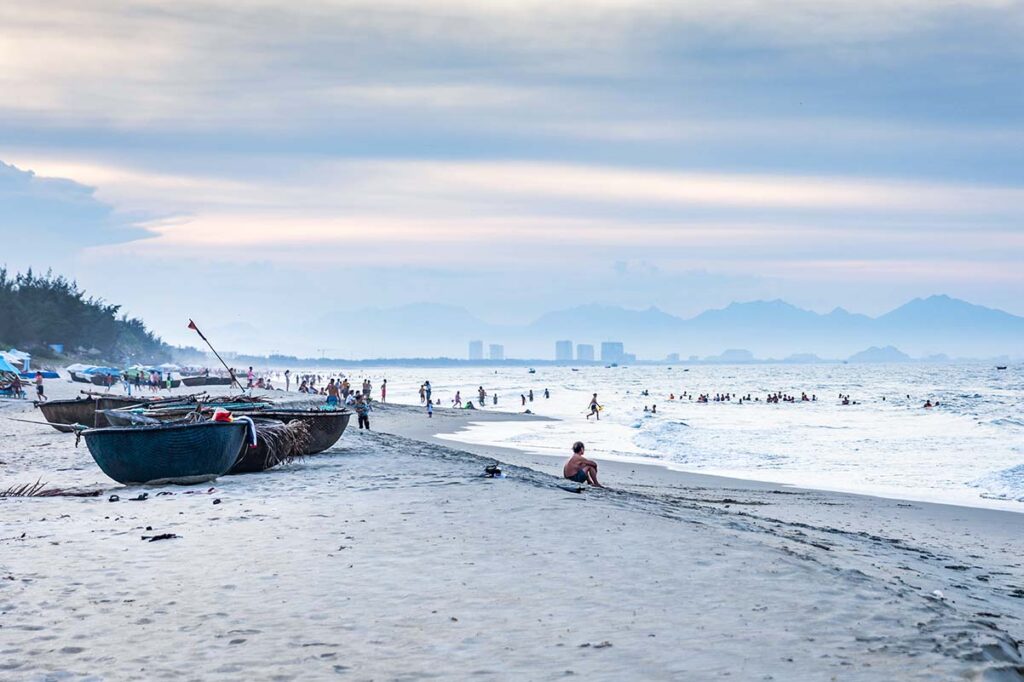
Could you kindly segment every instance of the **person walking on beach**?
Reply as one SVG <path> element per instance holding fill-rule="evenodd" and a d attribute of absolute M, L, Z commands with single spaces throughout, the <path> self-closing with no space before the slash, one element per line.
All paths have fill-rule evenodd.
<path fill-rule="evenodd" d="M 254 379 L 255 377 L 252 365 L 250 366 L 247 373 L 247 379 L 248 383 L 247 388 L 254 388 Z"/>
<path fill-rule="evenodd" d="M 422 383 L 419 390 L 419 396 L 421 404 L 425 402 L 425 387 Z"/>
<path fill-rule="evenodd" d="M 329 382 L 327 388 L 327 396 L 326 403 L 330 406 L 337 406 L 339 402 L 339 389 L 333 378 Z"/>
<path fill-rule="evenodd" d="M 290 377 L 291 375 L 290 370 L 286 369 L 284 373 L 285 380 L 286 384 L 286 392 L 291 390 L 290 389 Z"/>
<path fill-rule="evenodd" d="M 25 398 L 24 393 L 20 376 L 16 373 L 15 373 L 11 384 L 11 388 L 14 396 L 17 398 Z"/>
<path fill-rule="evenodd" d="M 597 400 L 597 393 L 594 393 L 590 402 L 589 407 L 590 412 L 586 415 L 588 420 L 591 416 L 595 416 L 597 420 L 600 420 L 600 406 Z"/>
<path fill-rule="evenodd" d="M 430 382 L 426 381 L 424 384 L 425 397 L 427 402 L 429 403 L 431 402 L 432 388 Z"/>
<path fill-rule="evenodd" d="M 369 399 L 362 396 L 359 396 L 356 400 L 355 408 L 358 418 L 359 429 L 363 429 L 370 430 L 369 414 L 372 409 Z"/>
<path fill-rule="evenodd" d="M 44 382 L 43 376 L 41 372 L 37 370 L 34 381 L 36 388 L 37 398 L 43 401 L 47 400 L 46 394 L 45 396 L 43 381 Z"/>
<path fill-rule="evenodd" d="M 427 414 L 428 418 L 432 418 L 433 412 L 433 405 L 431 402 L 427 402 L 426 406 Z"/>
<path fill-rule="evenodd" d="M 461 408 L 462 406 L 461 392 L 457 391 L 454 399 L 453 400 L 453 406 Z"/>
<path fill-rule="evenodd" d="M 383 379 L 381 386 L 381 402 L 384 403 L 386 402 L 387 384 L 387 380 Z"/>
<path fill-rule="evenodd" d="M 598 467 L 597 463 L 592 460 L 588 459 L 584 456 L 585 448 L 583 442 L 577 441 L 572 447 L 572 454 L 563 467 L 563 476 L 567 479 L 579 483 L 588 483 L 595 487 L 603 488 L 604 486 L 600 484 L 597 478 L 597 471 Z"/>

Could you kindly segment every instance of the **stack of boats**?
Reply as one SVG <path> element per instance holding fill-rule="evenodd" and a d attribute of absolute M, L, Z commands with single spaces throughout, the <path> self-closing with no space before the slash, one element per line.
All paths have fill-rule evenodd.
<path fill-rule="evenodd" d="M 76 432 L 83 438 L 96 463 L 108 476 L 123 484 L 195 483 L 210 480 L 222 475 L 263 471 L 295 458 L 319 453 L 331 448 L 341 437 L 351 417 L 349 410 L 278 406 L 264 398 L 244 396 L 210 398 L 204 394 L 153 401 L 103 394 L 88 394 L 78 399 L 49 401 L 37 404 L 49 423 L 59 430 Z"/>

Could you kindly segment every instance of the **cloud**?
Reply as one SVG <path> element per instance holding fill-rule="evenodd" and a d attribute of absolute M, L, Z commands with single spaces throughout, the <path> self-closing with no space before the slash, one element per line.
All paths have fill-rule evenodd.
<path fill-rule="evenodd" d="M 0 162 L 0 233 L 4 238 L 6 246 L 18 245 L 17 251 L 31 251 L 57 248 L 67 251 L 79 248 L 113 244 L 148 238 L 153 234 L 138 224 L 137 217 L 118 213 L 111 206 L 96 199 L 94 188 L 66 179 L 39 177 L 34 173 Z"/>

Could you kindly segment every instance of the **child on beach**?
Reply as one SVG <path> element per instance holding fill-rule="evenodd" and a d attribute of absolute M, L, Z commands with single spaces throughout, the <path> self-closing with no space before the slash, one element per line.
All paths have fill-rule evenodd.
<path fill-rule="evenodd" d="M 598 482 L 597 475 L 597 463 L 584 457 L 585 447 L 582 442 L 578 441 L 572 447 L 572 455 L 564 466 L 563 471 L 564 478 L 579 483 L 588 483 L 596 487 L 605 487 Z"/>
<path fill-rule="evenodd" d="M 44 392 L 44 388 L 43 384 L 44 380 L 41 372 L 37 371 L 34 382 L 35 382 L 37 394 L 37 398 L 43 401 L 48 400 Z"/>
<path fill-rule="evenodd" d="M 433 403 L 429 402 L 427 402 L 427 414 L 428 418 L 432 418 L 433 412 Z"/>

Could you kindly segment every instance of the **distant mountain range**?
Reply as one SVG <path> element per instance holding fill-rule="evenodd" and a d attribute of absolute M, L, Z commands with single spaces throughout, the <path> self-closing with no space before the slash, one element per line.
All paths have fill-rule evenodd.
<path fill-rule="evenodd" d="M 622 340 L 630 350 L 646 357 L 658 357 L 667 352 L 679 352 L 683 357 L 719 353 L 724 348 L 749 349 L 756 357 L 784 357 L 796 354 L 814 354 L 829 358 L 844 358 L 869 346 L 895 346 L 914 357 L 941 354 L 963 357 L 981 357 L 1024 354 L 1024 318 L 938 294 L 925 299 L 915 299 L 886 314 L 874 318 L 837 308 L 825 315 L 805 310 L 780 300 L 730 304 L 724 309 L 709 310 L 689 319 L 675 317 L 654 308 L 643 311 L 587 306 L 545 315 L 528 328 L 532 337 Z"/>
<path fill-rule="evenodd" d="M 892 351 L 918 358 L 933 356 L 969 357 L 1024 356 L 1024 317 L 941 295 L 911 301 L 877 318 L 836 308 L 825 315 L 802 309 L 780 300 L 735 303 L 685 319 L 654 308 L 634 310 L 611 306 L 587 305 L 546 313 L 531 323 L 517 326 L 488 324 L 459 306 L 424 303 L 385 309 L 374 308 L 328 315 L 302 326 L 303 335 L 335 357 L 466 357 L 468 341 L 479 340 L 504 346 L 506 357 L 553 359 L 556 339 L 595 345 L 599 357 L 601 341 L 620 341 L 641 359 L 663 359 L 668 353 L 678 353 L 682 359 L 718 355 L 725 349 L 745 349 L 758 358 L 776 358 L 806 363 L 821 358 L 845 359 L 868 348 L 870 356 L 887 355 L 899 359 Z M 224 330 L 223 343 L 245 351 L 251 330 Z M 282 339 L 278 346 L 288 349 L 292 345 Z"/>

